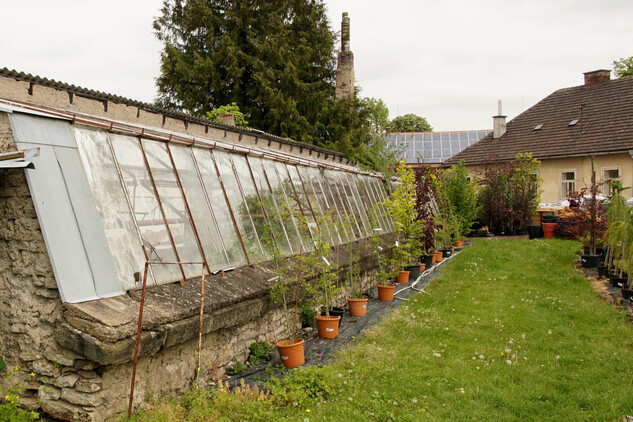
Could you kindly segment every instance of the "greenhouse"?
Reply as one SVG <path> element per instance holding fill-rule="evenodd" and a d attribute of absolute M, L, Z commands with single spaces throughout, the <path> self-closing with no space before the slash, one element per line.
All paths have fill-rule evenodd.
<path fill-rule="evenodd" d="M 240 148 L 227 144 L 204 142 L 198 139 L 193 143 L 157 140 L 18 113 L 11 113 L 11 122 L 16 131 L 17 146 L 21 149 L 39 148 L 40 156 L 33 159 L 36 169 L 26 171 L 36 205 L 55 203 L 55 209 L 41 209 L 40 220 L 63 301 L 78 302 L 116 295 L 138 288 L 145 261 L 152 261 L 149 284 L 162 284 L 201 276 L 201 265 L 192 263 L 205 262 L 209 271 L 216 272 L 265 261 L 267 257 L 261 236 L 263 226 L 269 226 L 276 242 L 285 255 L 298 254 L 301 243 L 308 250 L 313 235 L 298 224 L 296 215 L 304 216 L 309 223 L 325 222 L 324 232 L 331 243 L 337 245 L 367 236 L 372 229 L 370 220 L 387 232 L 390 227 L 380 208 L 385 196 L 383 185 L 377 177 L 302 159 L 268 153 L 262 148 Z M 327 218 L 323 219 L 325 210 L 334 210 Z M 289 210 L 287 218 L 283 218 L 281 210 Z M 164 266 L 160 262 L 180 264 Z"/>
<path fill-rule="evenodd" d="M 308 255 L 324 243 L 334 246 L 330 260 L 336 264 L 338 284 L 344 279 L 345 259 L 362 248 L 363 276 L 370 287 L 377 264 L 365 249 L 366 239 L 379 233 L 385 242 L 392 242 L 392 223 L 385 215 L 383 203 L 387 196 L 385 177 L 360 170 L 339 153 L 254 130 L 214 123 L 134 101 L 0 68 L 0 266 L 0 356 L 16 370 L 14 376 L 30 380 L 20 402 L 40 406 L 48 414 L 62 420 L 99 419 L 125 412 L 133 367 L 138 367 L 133 404 L 140 405 L 148 395 L 164 396 L 186 388 L 199 375 L 209 382 L 220 379 L 235 362 L 245 362 L 252 342 L 276 343 L 284 337 L 287 321 L 282 305 L 271 298 L 277 256 L 290 257 L 287 262 L 300 262 L 295 255 Z M 302 283 L 314 282 L 314 276 L 305 271 Z M 345 301 L 343 288 L 337 301 Z"/>

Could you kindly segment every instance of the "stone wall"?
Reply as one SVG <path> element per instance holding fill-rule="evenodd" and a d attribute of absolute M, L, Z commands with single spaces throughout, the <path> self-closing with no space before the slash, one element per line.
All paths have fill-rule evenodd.
<path fill-rule="evenodd" d="M 62 305 L 55 280 L 23 169 L 0 169 L 0 354 L 9 368 L 18 367 L 8 381 L 0 377 L 1 383 L 25 386 L 26 390 L 21 395 L 21 401 L 28 405 L 35 405 L 44 380 L 58 372 L 62 364 L 74 364 L 75 354 L 60 349 L 53 337 L 53 331 L 62 314 Z M 0 153 L 16 150 L 7 113 L 0 113 Z"/>

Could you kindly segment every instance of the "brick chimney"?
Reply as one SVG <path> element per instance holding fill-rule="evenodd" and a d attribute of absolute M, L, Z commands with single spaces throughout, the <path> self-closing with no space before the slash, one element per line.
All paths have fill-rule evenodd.
<path fill-rule="evenodd" d="M 498 115 L 493 117 L 493 139 L 497 139 L 501 137 L 506 131 L 506 116 L 502 114 L 502 104 L 501 100 L 498 100 Z"/>
<path fill-rule="evenodd" d="M 354 94 L 354 56 L 350 49 L 350 19 L 347 12 L 342 13 L 341 34 L 341 50 L 338 54 L 338 60 L 336 74 L 336 78 L 335 97 L 337 100 L 343 98 L 351 98 Z"/>
<path fill-rule="evenodd" d="M 230 113 L 225 113 L 227 114 L 221 114 L 217 116 L 220 118 L 221 123 L 232 126 L 236 125 L 235 121 L 235 117 L 234 114 Z"/>
<path fill-rule="evenodd" d="M 585 72 L 584 75 L 585 86 L 588 86 L 605 82 L 610 80 L 610 76 L 611 70 L 595 70 L 597 71 Z"/>

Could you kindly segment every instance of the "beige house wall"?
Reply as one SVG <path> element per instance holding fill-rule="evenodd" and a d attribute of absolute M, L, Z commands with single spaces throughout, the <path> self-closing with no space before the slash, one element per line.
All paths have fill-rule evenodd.
<path fill-rule="evenodd" d="M 541 203 L 555 203 L 565 199 L 562 190 L 562 183 L 561 176 L 563 172 L 575 172 L 576 191 L 591 185 L 591 158 L 587 157 L 574 157 L 542 160 L 539 175 L 541 179 Z M 605 170 L 612 169 L 618 169 L 622 181 L 625 187 L 633 187 L 633 160 L 630 153 L 594 155 L 594 167 L 597 181 L 602 181 Z M 483 174 L 484 166 L 479 165 L 475 166 L 467 166 L 469 175 L 479 177 Z M 628 189 L 622 192 L 625 198 L 632 198 L 633 189 Z M 608 193 L 604 187 L 602 193 Z"/>

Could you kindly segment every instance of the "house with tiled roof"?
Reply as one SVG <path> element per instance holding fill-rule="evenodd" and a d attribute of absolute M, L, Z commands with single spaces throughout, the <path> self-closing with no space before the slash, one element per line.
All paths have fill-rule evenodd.
<path fill-rule="evenodd" d="M 517 154 L 529 152 L 541 162 L 540 176 L 542 180 L 541 203 L 555 203 L 564 199 L 568 191 L 577 191 L 591 184 L 591 162 L 592 156 L 597 180 L 619 179 L 627 186 L 633 186 L 633 77 L 610 80 L 610 70 L 600 70 L 585 73 L 585 85 L 561 89 L 548 96 L 506 124 L 504 115 L 494 116 L 494 130 L 479 141 L 447 160 L 444 165 L 453 165 L 463 160 L 469 169 L 473 173 L 489 164 L 512 161 Z M 631 196 L 631 190 L 626 190 L 624 195 Z M 609 193 L 607 184 L 604 188 L 605 195 Z"/>

